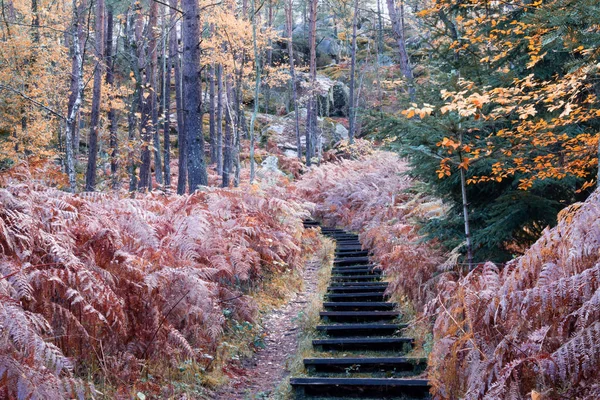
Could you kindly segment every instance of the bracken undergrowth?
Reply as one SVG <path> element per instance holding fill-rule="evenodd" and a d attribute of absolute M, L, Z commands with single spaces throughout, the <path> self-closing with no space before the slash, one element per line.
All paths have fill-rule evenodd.
<path fill-rule="evenodd" d="M 410 300 L 416 312 L 416 320 L 428 323 L 434 337 L 428 371 L 434 399 L 598 399 L 600 395 L 600 196 L 599 190 L 585 202 L 568 207 L 560 213 L 558 226 L 544 231 L 542 237 L 522 256 L 501 267 L 489 262 L 465 273 L 456 263 L 458 252 L 443 255 L 434 242 L 424 243 L 418 232 L 418 223 L 424 219 L 436 217 L 447 210 L 440 202 L 415 193 L 418 185 L 405 176 L 407 165 L 392 154 L 378 152 L 372 156 L 325 165 L 305 175 L 298 184 L 301 195 L 315 203 L 315 214 L 327 225 L 336 225 L 359 232 L 363 245 L 372 250 L 373 260 L 385 270 L 391 281 L 389 291 L 392 295 Z"/>
<path fill-rule="evenodd" d="M 271 276 L 302 267 L 308 244 L 316 241 L 316 236 L 302 228 L 302 221 L 308 214 L 304 205 L 290 198 L 284 183 L 264 188 L 255 185 L 234 189 L 210 189 L 183 196 L 160 193 L 137 194 L 132 198 L 111 194 L 87 193 L 72 195 L 21 177 L 17 180 L 5 180 L 0 198 L 0 398 L 36 399 L 87 398 L 99 395 L 99 386 L 118 388 L 114 395 L 130 399 L 132 383 L 139 381 L 153 362 L 166 363 L 175 369 L 183 362 L 193 361 L 202 367 L 209 368 L 221 339 L 230 326 L 255 321 L 258 305 L 248 293 L 258 289 Z"/>

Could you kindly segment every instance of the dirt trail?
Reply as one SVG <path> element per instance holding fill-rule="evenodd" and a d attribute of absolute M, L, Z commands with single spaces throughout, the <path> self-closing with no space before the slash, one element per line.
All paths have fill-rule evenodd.
<path fill-rule="evenodd" d="M 260 350 L 250 359 L 242 362 L 242 368 L 247 371 L 247 374 L 231 380 L 226 388 L 214 394 L 214 399 L 225 400 L 265 399 L 273 389 L 277 387 L 289 373 L 287 369 L 287 360 L 296 354 L 298 343 L 298 336 L 300 332 L 297 315 L 307 306 L 307 301 L 312 293 L 316 290 L 318 277 L 319 263 L 316 259 L 308 262 L 302 274 L 304 282 L 304 291 L 295 295 L 284 305 L 268 314 L 263 320 L 263 330 L 265 334 L 265 348 Z"/>

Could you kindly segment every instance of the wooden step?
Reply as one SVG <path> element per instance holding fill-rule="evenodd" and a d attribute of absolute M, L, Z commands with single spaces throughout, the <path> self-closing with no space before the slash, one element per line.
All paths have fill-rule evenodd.
<path fill-rule="evenodd" d="M 347 282 L 356 281 L 354 282 L 363 281 L 380 281 L 382 276 L 380 275 L 370 274 L 366 275 L 362 274 L 363 275 L 348 275 L 332 276 L 331 279 L 332 282 Z"/>
<path fill-rule="evenodd" d="M 380 269 L 376 264 L 370 263 L 363 263 L 365 264 L 361 264 L 346 266 L 336 266 L 332 268 L 335 269 L 352 269 L 371 268 L 371 269 L 375 268 Z"/>
<path fill-rule="evenodd" d="M 337 282 L 330 282 L 330 287 L 354 286 L 375 286 L 375 287 L 383 285 L 388 285 L 388 282 L 384 281 L 376 281 L 370 282 L 372 281 L 362 282 L 352 282 L 341 281 Z"/>
<path fill-rule="evenodd" d="M 395 357 L 360 357 L 356 358 L 348 357 L 343 358 L 304 358 L 304 365 L 307 371 L 312 373 L 319 372 L 330 372 L 357 373 L 380 372 L 410 372 L 414 374 L 419 374 L 427 367 L 427 358 Z"/>
<path fill-rule="evenodd" d="M 326 293 L 325 295 L 330 301 L 337 302 L 343 302 L 366 301 L 383 301 L 387 296 L 382 292 L 362 292 L 358 293 Z"/>
<path fill-rule="evenodd" d="M 306 225 L 320 225 L 320 223 L 318 221 L 309 219 L 305 219 L 304 221 L 303 219 L 303 224 Z"/>
<path fill-rule="evenodd" d="M 356 302 L 352 302 L 324 302 L 323 304 L 324 308 L 328 310 L 343 311 L 369 311 L 367 310 L 376 311 L 392 310 L 397 307 L 397 303 L 387 302 L 366 302 L 362 301 Z"/>
<path fill-rule="evenodd" d="M 316 330 L 331 336 L 343 336 L 347 337 L 358 336 L 379 336 L 392 335 L 402 329 L 407 327 L 407 324 L 388 324 L 366 323 L 358 323 L 356 324 L 323 325 L 317 325 Z"/>
<path fill-rule="evenodd" d="M 327 291 L 330 293 L 359 293 L 363 292 L 382 293 L 387 289 L 387 286 L 363 286 L 355 285 L 357 286 L 328 287 Z"/>
<path fill-rule="evenodd" d="M 343 266 L 360 265 L 369 264 L 369 257 L 349 257 L 347 258 L 335 259 L 333 263 L 334 267 L 339 266 Z"/>
<path fill-rule="evenodd" d="M 296 392 L 297 398 L 302 398 L 308 396 L 347 398 L 374 397 L 377 398 L 395 398 L 408 396 L 415 398 L 429 398 L 429 381 L 421 379 L 383 378 L 320 378 L 294 378 L 290 379 L 290 383 Z"/>
<path fill-rule="evenodd" d="M 361 250 L 359 251 L 347 251 L 335 252 L 335 257 L 336 259 L 340 258 L 357 257 L 364 257 L 369 255 L 369 252 L 366 250 Z"/>
<path fill-rule="evenodd" d="M 344 254 L 350 252 L 363 251 L 367 251 L 370 249 L 363 249 L 361 246 L 361 248 L 357 250 L 345 248 L 336 248 L 335 253 L 342 254 Z"/>
<path fill-rule="evenodd" d="M 360 243 L 350 244 L 344 244 L 336 243 L 336 246 L 335 251 L 357 251 L 364 250 L 361 244 Z"/>
<path fill-rule="evenodd" d="M 360 245 L 361 245 L 360 241 L 357 239 L 344 239 L 342 240 L 336 240 L 336 246 Z"/>
<path fill-rule="evenodd" d="M 338 267 L 334 267 L 331 272 L 335 274 L 336 273 L 349 273 L 356 272 L 356 274 L 367 273 L 382 273 L 382 270 L 373 266 L 367 265 L 358 265 L 360 266 Z"/>
<path fill-rule="evenodd" d="M 356 322 L 367 321 L 371 322 L 376 321 L 383 321 L 397 319 L 400 315 L 400 313 L 396 311 L 321 311 L 320 314 L 321 319 L 333 322 Z"/>
<path fill-rule="evenodd" d="M 366 268 L 358 269 L 345 270 L 347 271 L 336 269 L 331 271 L 333 277 L 352 275 L 365 275 L 369 276 L 373 275 L 381 277 L 383 273 L 380 269 Z"/>
<path fill-rule="evenodd" d="M 352 350 L 375 351 L 407 351 L 411 349 L 414 342 L 414 338 L 396 337 L 374 338 L 362 337 L 364 338 L 349 338 L 344 338 L 316 339 L 312 341 L 313 346 L 320 348 L 325 351 L 334 350 Z"/>

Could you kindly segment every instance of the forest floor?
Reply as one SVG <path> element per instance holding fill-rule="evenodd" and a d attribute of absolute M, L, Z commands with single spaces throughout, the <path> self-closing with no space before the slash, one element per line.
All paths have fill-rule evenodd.
<path fill-rule="evenodd" d="M 302 330 L 300 326 L 301 316 L 305 309 L 309 306 L 308 300 L 317 288 L 318 274 L 322 261 L 316 257 L 309 261 L 302 272 L 303 290 L 292 296 L 287 303 L 266 315 L 262 320 L 265 348 L 257 351 L 254 356 L 241 362 L 239 367 L 244 373 L 230 380 L 226 386 L 213 394 L 212 398 L 222 400 L 260 399 L 267 399 L 273 391 L 289 374 L 288 363 L 296 354 L 300 335 Z"/>

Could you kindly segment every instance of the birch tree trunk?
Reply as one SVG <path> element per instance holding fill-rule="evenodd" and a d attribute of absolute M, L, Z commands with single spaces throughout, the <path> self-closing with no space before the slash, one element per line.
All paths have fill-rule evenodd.
<path fill-rule="evenodd" d="M 467 196 L 466 183 L 466 174 L 465 169 L 459 166 L 460 174 L 463 211 L 464 227 L 467 251 L 467 258 L 468 262 L 469 270 L 473 268 L 473 256 L 471 235 L 470 231 L 469 210 L 469 204 Z M 459 141 L 460 145 L 459 149 L 462 148 L 463 140 L 462 130 L 459 136 Z M 463 161 L 462 151 L 459 151 L 459 158 L 461 165 Z"/>
<path fill-rule="evenodd" d="M 293 46 L 293 0 L 290 0 L 285 3 L 286 10 L 285 8 L 288 41 L 288 54 L 290 70 L 291 83 L 291 87 L 293 99 L 295 119 L 294 121 L 295 125 L 295 129 L 297 150 L 297 155 L 300 160 L 302 157 L 302 149 L 300 131 L 299 112 L 297 90 L 296 83 L 295 64 Z"/>
<path fill-rule="evenodd" d="M 171 77 L 171 62 L 167 63 L 167 58 L 170 33 L 170 27 L 174 22 L 171 18 L 167 19 L 166 16 L 166 5 L 163 9 L 163 36 L 162 69 L 162 107 L 163 129 L 163 140 L 164 180 L 165 188 L 170 188 L 171 182 L 171 175 L 170 164 L 171 160 L 170 153 L 170 123 Z"/>
<path fill-rule="evenodd" d="M 104 17 L 105 11 L 105 4 L 104 0 L 96 0 L 95 31 L 95 46 L 96 66 L 94 72 L 94 78 L 91 109 L 90 128 L 88 142 L 88 160 L 87 164 L 85 190 L 94 192 L 96 184 L 97 152 L 98 154 L 98 137 L 100 110 L 101 92 L 104 66 L 105 62 L 104 57 L 104 31 L 105 21 Z"/>
<path fill-rule="evenodd" d="M 111 92 L 109 95 L 109 107 L 108 116 L 110 137 L 109 140 L 110 154 L 112 189 L 118 189 L 120 185 L 119 179 L 118 144 L 118 133 L 117 110 L 111 105 L 114 100 L 114 96 Z M 107 6 L 106 43 L 105 51 L 106 67 L 106 82 L 111 89 L 114 84 L 114 68 L 115 64 L 113 52 L 113 35 L 114 13 L 113 5 Z"/>
<path fill-rule="evenodd" d="M 159 115 L 159 108 L 158 95 L 159 91 L 158 78 L 158 53 L 157 49 L 158 45 L 157 41 L 158 33 L 157 27 L 158 13 L 158 3 L 154 1 L 150 1 L 150 8 L 149 27 L 148 31 L 149 37 L 150 72 L 151 100 L 152 131 L 154 158 L 154 173 L 156 181 L 159 185 L 163 184 L 162 166 L 160 144 L 159 123 L 158 119 Z M 152 175 L 150 170 L 149 188 L 152 189 Z"/>
<path fill-rule="evenodd" d="M 178 0 L 169 0 L 170 8 L 170 17 L 174 24 L 173 28 L 173 32 L 170 36 L 169 41 L 169 58 L 174 71 L 174 79 L 178 137 L 178 148 L 179 152 L 178 159 L 178 171 L 177 194 L 183 194 L 186 192 L 187 182 L 187 146 L 185 134 L 183 111 L 184 110 L 182 92 L 182 83 L 177 30 L 176 20 L 178 19 L 177 10 Z"/>
<path fill-rule="evenodd" d="M 184 115 L 184 127 L 188 151 L 188 179 L 190 192 L 195 191 L 199 186 L 208 185 L 208 180 L 204 155 L 204 141 L 202 132 L 201 109 L 200 54 L 199 44 L 200 38 L 199 20 L 200 20 L 199 8 L 197 0 L 182 0 L 182 9 L 184 16 L 182 35 L 184 48 L 182 65 L 183 73 L 185 106 Z"/>
<path fill-rule="evenodd" d="M 352 35 L 351 54 L 350 77 L 349 100 L 349 142 L 351 145 L 354 141 L 355 129 L 355 117 L 356 113 L 355 100 L 355 89 L 356 62 L 357 40 L 357 28 L 358 0 L 354 0 L 354 7 Z"/>
<path fill-rule="evenodd" d="M 261 63 L 260 54 L 258 50 L 257 43 L 256 11 L 255 4 L 256 0 L 252 0 L 252 14 L 253 46 L 255 69 L 255 76 L 254 107 L 251 119 L 249 132 L 250 140 L 250 182 L 253 183 L 255 178 L 255 171 L 254 148 L 255 144 L 254 139 L 254 127 L 256 119 L 258 113 L 261 78 Z"/>
<path fill-rule="evenodd" d="M 306 139 L 306 165 L 310 167 L 314 149 L 313 150 L 314 139 L 316 135 L 315 128 L 317 106 L 315 97 L 316 75 L 316 29 L 317 7 L 317 0 L 309 0 L 309 9 L 308 13 L 309 21 L 309 29 L 308 40 L 310 51 L 309 59 L 310 61 L 309 73 L 310 83 L 310 87 L 309 100 L 307 108 Z"/>
<path fill-rule="evenodd" d="M 211 163 L 217 163 L 217 149 L 216 126 L 216 115 L 215 98 L 216 94 L 215 71 L 215 67 L 214 62 L 210 67 L 208 72 L 209 90 L 209 118 L 210 140 L 210 159 Z"/>
<path fill-rule="evenodd" d="M 65 122 L 65 147 L 66 171 L 69 182 L 70 191 L 74 193 L 77 188 L 74 164 L 73 143 L 73 123 L 80 108 L 82 101 L 84 87 L 83 76 L 83 59 L 80 47 L 79 36 L 79 17 L 78 13 L 77 0 L 73 0 L 72 4 L 73 8 L 72 36 L 73 54 L 73 65 L 76 65 L 75 85 L 76 91 L 74 95 L 74 102 Z"/>
<path fill-rule="evenodd" d="M 233 92 L 231 75 L 228 74 L 225 79 L 225 98 L 224 102 L 225 110 L 225 134 L 223 146 L 223 163 L 222 186 L 225 187 L 229 187 L 230 183 L 230 176 L 233 170 L 233 130 L 235 122 L 235 117 L 232 112 L 230 101 Z"/>
<path fill-rule="evenodd" d="M 220 177 L 223 173 L 223 76 L 222 69 L 223 69 L 221 65 L 217 65 L 216 68 L 217 96 L 216 126 L 217 156 L 216 163 L 217 161 L 217 172 Z"/>

